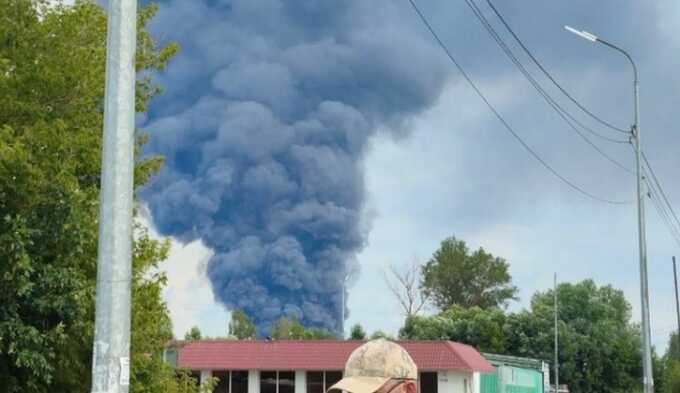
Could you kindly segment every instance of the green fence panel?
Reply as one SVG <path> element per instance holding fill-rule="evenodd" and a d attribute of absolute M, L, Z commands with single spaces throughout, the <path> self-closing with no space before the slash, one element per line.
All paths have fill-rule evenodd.
<path fill-rule="evenodd" d="M 481 374 L 480 383 L 480 393 L 502 393 L 498 391 L 498 377 L 497 372 L 493 373 L 485 373 Z"/>
<path fill-rule="evenodd" d="M 514 367 L 505 366 L 500 368 L 502 382 L 501 383 L 503 387 L 499 393 L 543 393 L 542 374 L 536 370 Z"/>
<path fill-rule="evenodd" d="M 543 377 L 541 373 L 535 370 L 509 366 L 498 366 L 495 373 L 485 373 L 481 374 L 480 383 L 480 393 L 543 393 Z"/>

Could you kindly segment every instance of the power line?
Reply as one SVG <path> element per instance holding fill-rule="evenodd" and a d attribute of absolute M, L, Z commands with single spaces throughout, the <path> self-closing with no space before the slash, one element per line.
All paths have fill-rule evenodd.
<path fill-rule="evenodd" d="M 671 237 L 680 244 L 680 238 L 679 234 L 677 230 L 670 221 L 668 213 L 662 205 L 659 197 L 658 196 L 657 192 L 649 181 L 645 181 L 650 190 L 649 197 L 652 201 L 656 209 L 659 216 L 665 224 L 669 230 Z"/>
<path fill-rule="evenodd" d="M 490 0 L 486 0 L 487 3 L 510 33 L 522 48 L 537 66 L 556 87 L 580 109 L 592 118 L 601 124 L 613 130 L 630 135 L 630 131 L 619 127 L 617 127 L 599 117 L 590 111 L 576 99 L 557 82 L 555 78 L 551 75 L 526 46 L 505 20 L 500 12 L 496 8 Z"/>
<path fill-rule="evenodd" d="M 481 91 L 463 68 L 455 59 L 447 47 L 439 37 L 413 0 L 408 0 L 411 5 L 438 44 L 443 50 L 451 62 L 453 63 L 464 78 L 495 116 L 520 144 L 540 163 L 557 178 L 576 191 L 590 198 L 604 203 L 615 204 L 630 204 L 630 201 L 615 201 L 599 197 L 586 191 L 573 183 L 560 174 L 544 160 L 523 140 L 500 114 Z"/>
<path fill-rule="evenodd" d="M 645 177 L 645 182 L 649 190 L 649 197 L 654 205 L 659 216 L 668 229 L 672 238 L 680 245 L 680 226 L 674 223 L 669 212 L 662 199 L 659 195 L 664 190 L 658 189 L 657 191 L 658 186 L 649 181 L 648 177 Z M 647 169 L 644 173 L 650 173 Z"/>
<path fill-rule="evenodd" d="M 494 28 L 476 4 L 474 0 L 465 0 L 467 5 L 471 8 L 473 12 L 478 19 L 497 43 L 510 59 L 520 70 L 527 79 L 531 82 L 533 86 L 539 90 L 546 100 L 549 100 L 551 105 L 561 116 L 573 129 L 575 127 L 572 122 L 597 137 L 604 140 L 615 143 L 630 143 L 626 140 L 621 140 L 608 137 L 601 134 L 583 124 L 553 99 L 530 74 L 514 54 L 510 48 Z M 571 122 L 563 117 L 567 116 Z M 575 131 L 580 134 L 576 129 Z"/>
<path fill-rule="evenodd" d="M 643 160 L 643 164 L 642 168 L 643 172 L 643 179 L 649 190 L 648 196 L 652 202 L 659 216 L 666 226 L 672 238 L 680 245 L 680 223 L 665 193 L 644 152 L 641 152 Z M 651 176 L 652 182 L 649 181 L 650 176 L 647 176 L 648 172 Z"/>
<path fill-rule="evenodd" d="M 614 143 L 629 143 L 629 142 L 610 138 L 600 134 L 582 124 L 552 98 L 549 94 L 528 71 L 493 27 L 473 0 L 465 0 L 466 3 L 489 34 L 505 54 L 542 97 L 546 102 L 568 125 L 571 129 L 575 132 L 589 145 L 606 159 L 626 172 L 632 174 L 631 170 L 609 155 L 596 145 L 574 125 L 574 123 L 598 137 Z"/>
<path fill-rule="evenodd" d="M 677 226 L 680 228 L 680 221 L 677 216 L 670 203 L 659 181 L 644 152 L 642 154 L 643 160 L 652 176 L 652 178 L 660 192 L 661 195 Z"/>
<path fill-rule="evenodd" d="M 659 216 L 669 230 L 671 236 L 680 246 L 680 230 L 673 224 L 668 212 L 662 202 L 655 187 L 646 179 L 645 182 L 649 188 L 650 191 L 648 195 L 652 201 L 656 209 Z"/>

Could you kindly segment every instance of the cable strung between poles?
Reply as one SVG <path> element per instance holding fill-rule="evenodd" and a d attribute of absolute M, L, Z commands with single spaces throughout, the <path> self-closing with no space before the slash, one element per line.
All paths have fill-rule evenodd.
<path fill-rule="evenodd" d="M 652 201 L 659 215 L 662 220 L 666 225 L 669 230 L 671 236 L 678 244 L 680 247 L 680 230 L 672 224 L 672 220 L 670 216 L 663 206 L 661 199 L 658 195 L 658 193 L 650 182 L 645 178 L 645 182 L 650 189 L 650 193 L 648 196 Z"/>
<path fill-rule="evenodd" d="M 486 30 L 510 60 L 519 70 L 546 102 L 568 125 L 580 137 L 603 157 L 629 174 L 634 174 L 633 171 L 606 153 L 586 136 L 576 128 L 572 121 L 584 129 L 590 131 L 593 135 L 611 142 L 617 143 L 628 144 L 628 141 L 612 139 L 599 134 L 581 123 L 572 116 L 551 97 L 533 77 L 523 65 L 496 31 L 477 6 L 473 0 L 465 0 L 466 3 Z"/>
<path fill-rule="evenodd" d="M 632 201 L 618 201 L 606 199 L 595 195 L 581 188 L 560 174 L 536 153 L 515 131 L 500 114 L 481 91 L 463 68 L 455 59 L 449 50 L 436 33 L 430 24 L 421 12 L 413 0 L 408 0 L 412 7 L 438 44 L 443 50 L 451 62 L 453 63 L 464 78 L 480 98 L 493 113 L 497 119 L 501 122 L 507 131 L 540 163 L 557 178 L 574 190 L 594 200 L 605 203 L 619 205 L 628 204 L 632 204 Z"/>
<path fill-rule="evenodd" d="M 537 66 L 556 87 L 579 108 L 585 113 L 601 124 L 615 131 L 626 134 L 630 134 L 630 131 L 616 126 L 602 119 L 590 111 L 561 86 L 557 81 L 545 68 L 542 64 L 532 53 L 509 25 L 501 14 L 496 8 L 490 0 L 486 0 L 487 3 L 502 23 L 522 48 Z"/>
<path fill-rule="evenodd" d="M 658 189 L 660 193 L 672 216 L 676 225 L 680 228 L 680 221 L 668 199 L 659 181 L 644 152 L 642 152 L 642 156 L 645 163 L 647 167 L 649 172 L 652 176 L 653 181 L 655 182 Z"/>

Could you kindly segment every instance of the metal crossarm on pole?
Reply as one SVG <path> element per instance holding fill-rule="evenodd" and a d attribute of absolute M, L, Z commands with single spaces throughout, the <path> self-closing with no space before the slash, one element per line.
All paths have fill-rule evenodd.
<path fill-rule="evenodd" d="M 104 122 L 102 150 L 102 178 L 101 182 L 95 323 L 91 393 L 127 393 L 129 389 L 131 296 L 131 266 L 134 156 L 135 86 L 135 68 L 137 0 L 108 0 L 107 53 Z"/>

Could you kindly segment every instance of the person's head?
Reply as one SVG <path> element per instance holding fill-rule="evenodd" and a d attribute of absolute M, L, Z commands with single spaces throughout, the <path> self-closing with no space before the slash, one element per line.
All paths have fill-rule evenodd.
<path fill-rule="evenodd" d="M 407 352 L 399 344 L 382 339 L 367 342 L 352 352 L 345 366 L 344 378 L 328 390 L 345 391 L 351 393 L 416 393 L 418 372 L 415 363 Z"/>

